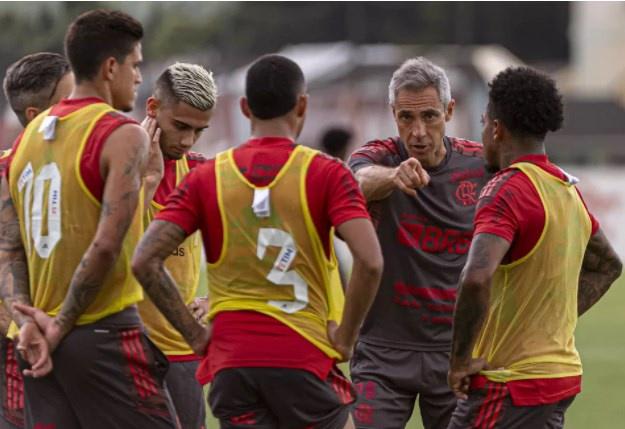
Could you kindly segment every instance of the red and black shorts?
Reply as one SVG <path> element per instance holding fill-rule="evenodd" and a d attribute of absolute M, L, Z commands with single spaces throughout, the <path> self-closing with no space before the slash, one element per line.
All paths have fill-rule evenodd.
<path fill-rule="evenodd" d="M 322 380 L 313 374 L 304 370 L 283 368 L 232 368 L 219 371 L 212 382 L 209 394 L 209 403 L 214 416 L 218 418 L 222 429 L 248 428 L 261 429 L 273 429 L 277 428 L 290 429 L 343 429 L 349 418 L 351 405 L 355 399 L 355 392 L 350 382 L 335 366 L 331 371 L 326 380 Z"/>
<path fill-rule="evenodd" d="M 550 404 L 531 406 L 515 406 L 505 383 L 498 383 L 487 381 L 477 386 L 472 384 L 468 400 L 459 400 L 457 406 L 452 415 L 451 421 L 448 429 L 562 429 L 564 425 L 564 414 L 575 398 L 574 395 L 557 402 Z"/>
<path fill-rule="evenodd" d="M 42 427 L 48 429 L 113 429 L 135 428 L 174 429 L 179 427 L 174 408 L 163 381 L 168 368 L 168 361 L 159 349 L 144 334 L 136 309 L 132 307 L 94 323 L 75 327 L 62 341 L 52 356 L 54 368 L 51 374 L 41 378 L 24 377 L 26 402 L 25 417 L 27 427 Z M 19 358 L 20 364 L 23 368 L 27 364 Z"/>
<path fill-rule="evenodd" d="M 1 407 L 0 428 L 24 428 L 24 385 L 23 376 L 18 364 L 15 353 L 14 342 L 7 338 L 0 339 L 0 376 L 1 388 L 0 395 Z"/>

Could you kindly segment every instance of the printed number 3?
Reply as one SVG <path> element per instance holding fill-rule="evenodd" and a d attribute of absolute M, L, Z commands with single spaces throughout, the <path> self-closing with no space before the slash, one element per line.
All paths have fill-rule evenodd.
<path fill-rule="evenodd" d="M 283 230 L 272 228 L 261 228 L 259 231 L 257 245 L 257 256 L 261 261 L 264 257 L 268 246 L 282 247 L 271 271 L 265 277 L 271 282 L 277 285 L 292 286 L 294 290 L 295 301 L 288 301 L 270 300 L 269 304 L 276 307 L 285 312 L 291 314 L 301 310 L 308 305 L 308 286 L 304 280 L 298 273 L 293 270 L 289 271 L 290 266 L 294 260 L 297 253 L 297 249 L 292 236 Z"/>
<path fill-rule="evenodd" d="M 27 246 L 30 246 L 31 234 L 35 249 L 41 258 L 48 258 L 61 238 L 61 176 L 56 163 L 46 164 L 39 172 L 35 179 L 31 162 L 22 171 L 18 181 L 18 192 L 24 191 L 23 200 L 24 220 L 26 235 Z M 45 181 L 50 181 L 47 205 L 47 236 L 42 234 Z M 32 211 L 31 208 L 31 197 L 32 199 Z"/>

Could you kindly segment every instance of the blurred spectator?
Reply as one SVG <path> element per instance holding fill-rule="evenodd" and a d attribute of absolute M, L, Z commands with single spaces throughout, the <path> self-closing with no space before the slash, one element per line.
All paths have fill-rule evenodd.
<path fill-rule="evenodd" d="M 352 133 L 348 129 L 341 127 L 333 127 L 326 130 L 323 135 L 321 141 L 320 149 L 324 152 L 334 157 L 344 160 L 346 159 L 347 151 L 352 138 Z"/>
<path fill-rule="evenodd" d="M 332 156 L 340 159 L 344 161 L 347 156 L 348 150 L 352 137 L 352 132 L 343 127 L 337 126 L 326 129 L 321 139 L 320 150 Z M 339 267 L 339 273 L 344 290 L 350 277 L 353 263 L 353 257 L 346 243 L 337 237 L 334 238 L 334 247 Z"/>

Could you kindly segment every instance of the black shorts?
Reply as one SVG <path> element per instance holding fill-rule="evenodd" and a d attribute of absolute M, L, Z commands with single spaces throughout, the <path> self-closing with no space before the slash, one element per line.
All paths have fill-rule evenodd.
<path fill-rule="evenodd" d="M 170 362 L 169 369 L 165 378 L 165 383 L 173 402 L 182 429 L 205 429 L 206 407 L 203 396 L 203 388 L 195 378 L 195 373 L 199 364 L 199 361 L 177 362 Z"/>
<path fill-rule="evenodd" d="M 0 380 L 1 384 L 0 393 L 0 398 L 1 404 L 0 429 L 19 429 L 24 427 L 24 385 L 23 376 L 18 364 L 15 353 L 14 342 L 7 338 L 0 339 Z"/>
<path fill-rule="evenodd" d="M 94 323 L 75 327 L 62 341 L 52 356 L 54 368 L 51 374 L 37 379 L 25 377 L 24 381 L 26 398 L 25 410 L 26 426 L 65 429 L 121 429 L 136 428 L 173 429 L 179 427 L 171 400 L 163 382 L 168 366 L 168 360 L 143 332 L 134 306 Z M 20 364 L 25 367 L 25 362 L 20 359 Z"/>
<path fill-rule="evenodd" d="M 455 396 L 447 385 L 447 374 L 449 366 L 449 353 L 442 351 L 419 351 L 398 349 L 358 342 L 350 364 L 351 377 L 358 394 L 358 399 L 354 413 L 354 419 L 357 429 L 403 429 L 410 418 L 417 400 L 425 429 L 446 429 L 456 404 Z"/>
<path fill-rule="evenodd" d="M 464 429 L 468 428 L 483 429 L 562 429 L 564 425 L 564 415 L 567 409 L 572 403 L 575 395 L 552 404 L 532 406 L 515 406 L 512 401 L 507 386 L 503 383 L 497 383 L 489 381 L 479 388 L 472 388 L 467 400 L 459 400 L 456 408 L 453 413 L 448 429 Z"/>
<path fill-rule="evenodd" d="M 335 366 L 324 381 L 308 371 L 284 368 L 242 368 L 224 369 L 219 371 L 212 382 L 209 394 L 209 403 L 214 416 L 219 419 L 221 429 L 249 428 L 260 429 L 304 429 L 308 428 L 323 429 L 343 429 L 349 418 L 351 405 L 355 399 L 355 393 L 351 384 Z"/>

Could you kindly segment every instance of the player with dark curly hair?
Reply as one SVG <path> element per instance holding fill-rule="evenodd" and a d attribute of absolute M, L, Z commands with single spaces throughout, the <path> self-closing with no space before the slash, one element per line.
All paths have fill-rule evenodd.
<path fill-rule="evenodd" d="M 481 192 L 475 219 L 475 235 L 469 251 L 468 261 L 460 278 L 460 292 L 456 307 L 449 383 L 459 400 L 448 429 L 475 428 L 563 428 L 565 411 L 581 388 L 581 361 L 574 342 L 574 331 L 578 317 L 598 301 L 621 272 L 622 264 L 594 218 L 588 211 L 575 185 L 578 180 L 550 162 L 545 152 L 544 140 L 547 132 L 559 130 L 563 121 L 562 99 L 552 79 L 530 68 L 509 68 L 497 75 L 490 85 L 489 104 L 483 119 L 483 139 L 486 160 L 490 168 L 498 172 Z"/>

